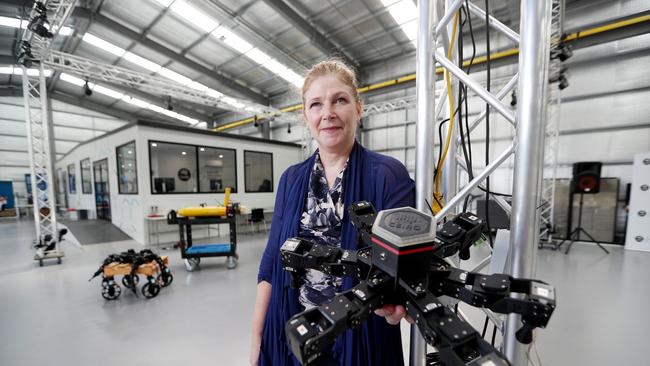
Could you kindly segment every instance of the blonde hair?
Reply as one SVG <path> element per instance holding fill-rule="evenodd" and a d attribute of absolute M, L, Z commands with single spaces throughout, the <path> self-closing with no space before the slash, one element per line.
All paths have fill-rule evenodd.
<path fill-rule="evenodd" d="M 305 95 L 314 80 L 321 76 L 332 74 L 335 74 L 341 82 L 350 87 L 352 91 L 352 95 L 356 102 L 361 103 L 361 99 L 357 90 L 358 86 L 355 71 L 345 63 L 343 61 L 335 59 L 330 59 L 328 60 L 322 61 L 316 64 L 310 69 L 305 78 L 302 88 L 302 94 L 303 104 L 304 102 Z"/>

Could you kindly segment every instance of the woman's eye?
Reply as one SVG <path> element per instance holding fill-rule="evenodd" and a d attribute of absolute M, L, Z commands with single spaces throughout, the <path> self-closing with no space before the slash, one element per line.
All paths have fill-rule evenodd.
<path fill-rule="evenodd" d="M 345 98 L 341 97 L 340 97 L 335 101 L 338 103 L 344 103 L 348 101 Z"/>
<path fill-rule="evenodd" d="M 321 104 L 318 102 L 313 102 L 315 103 L 311 103 L 309 107 L 310 107 L 310 108 L 319 106 Z"/>

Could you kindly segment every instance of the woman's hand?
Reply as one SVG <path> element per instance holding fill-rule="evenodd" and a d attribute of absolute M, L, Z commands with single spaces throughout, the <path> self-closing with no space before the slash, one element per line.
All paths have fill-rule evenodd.
<path fill-rule="evenodd" d="M 375 310 L 375 314 L 379 316 L 385 317 L 387 322 L 392 325 L 397 325 L 403 318 L 412 325 L 413 323 L 413 319 L 407 315 L 404 306 L 398 305 L 387 304 L 380 308 Z"/>

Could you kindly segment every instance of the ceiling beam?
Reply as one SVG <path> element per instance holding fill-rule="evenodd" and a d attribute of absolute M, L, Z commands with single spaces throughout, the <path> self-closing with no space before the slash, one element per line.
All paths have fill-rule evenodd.
<path fill-rule="evenodd" d="M 69 95 L 55 90 L 47 96 L 53 99 L 62 102 L 83 107 L 90 110 L 108 115 L 129 122 L 135 122 L 138 118 L 134 114 L 119 110 L 115 108 L 109 108 L 101 104 L 88 100 Z"/>
<path fill-rule="evenodd" d="M 181 54 L 157 42 L 146 36 L 144 37 L 139 33 L 101 14 L 93 14 L 90 10 L 76 6 L 71 16 L 86 19 L 92 19 L 97 23 L 102 25 L 112 30 L 129 39 L 155 51 L 181 64 L 217 81 L 225 87 L 236 93 L 245 97 L 257 103 L 268 105 L 268 100 L 266 96 L 243 85 L 222 73 L 210 69 L 196 62 L 185 57 Z"/>
<path fill-rule="evenodd" d="M 311 43 L 327 56 L 339 56 L 343 57 L 346 63 L 353 66 L 359 66 L 359 63 L 343 51 L 337 46 L 329 40 L 318 30 L 307 21 L 299 14 L 281 0 L 264 0 L 265 3 L 273 9 L 298 30 L 311 40 Z"/>

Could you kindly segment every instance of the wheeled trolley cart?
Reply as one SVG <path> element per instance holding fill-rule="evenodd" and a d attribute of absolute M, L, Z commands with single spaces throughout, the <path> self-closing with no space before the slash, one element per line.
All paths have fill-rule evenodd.
<path fill-rule="evenodd" d="M 201 258 L 208 257 L 227 257 L 227 269 L 233 269 L 237 266 L 238 256 L 236 251 L 237 247 L 236 220 L 235 216 L 231 214 L 224 216 L 211 217 L 207 216 L 195 217 L 178 217 L 175 211 L 169 211 L 167 218 L 169 224 L 178 224 L 180 240 L 179 245 L 181 252 L 181 256 L 185 261 L 186 270 L 191 272 L 198 268 Z M 192 239 L 192 225 L 224 224 L 225 223 L 229 224 L 229 243 L 215 244 L 201 244 L 194 245 Z"/>
<path fill-rule="evenodd" d="M 228 269 L 233 269 L 237 266 L 238 256 L 236 250 L 237 246 L 236 223 L 236 215 L 244 212 L 245 208 L 237 203 L 229 202 L 231 188 L 227 187 L 225 190 L 224 206 L 210 206 L 190 207 L 182 208 L 177 212 L 173 210 L 168 213 L 167 217 L 167 221 L 169 225 L 179 224 L 179 233 L 180 239 L 179 244 L 181 252 L 181 256 L 185 261 L 186 270 L 191 272 L 197 269 L 201 258 L 208 257 L 227 257 L 226 265 Z M 229 243 L 192 245 L 192 225 L 199 225 L 222 224 L 224 223 L 229 224 Z"/>

